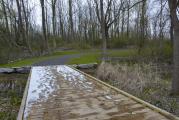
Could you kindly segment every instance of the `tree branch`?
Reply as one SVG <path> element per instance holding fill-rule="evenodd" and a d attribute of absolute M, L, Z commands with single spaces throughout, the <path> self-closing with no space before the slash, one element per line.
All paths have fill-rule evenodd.
<path fill-rule="evenodd" d="M 139 1 L 135 3 L 131 6 L 127 9 L 129 10 L 135 6 L 139 4 L 145 0 L 140 0 L 142 1 Z"/>
<path fill-rule="evenodd" d="M 99 9 L 97 0 L 94 0 L 96 7 L 96 11 L 97 17 L 100 23 L 101 23 L 101 20 L 99 14 Z"/>
<path fill-rule="evenodd" d="M 121 9 L 122 10 L 124 4 L 125 3 L 121 0 L 121 3 L 117 13 L 115 17 L 114 15 L 114 19 L 109 23 L 109 20 L 108 23 L 108 27 L 110 27 L 118 18 L 120 14 Z"/>
<path fill-rule="evenodd" d="M 107 16 L 110 12 L 111 8 L 112 0 L 108 0 L 108 4 L 105 16 L 105 21 L 107 18 Z"/>

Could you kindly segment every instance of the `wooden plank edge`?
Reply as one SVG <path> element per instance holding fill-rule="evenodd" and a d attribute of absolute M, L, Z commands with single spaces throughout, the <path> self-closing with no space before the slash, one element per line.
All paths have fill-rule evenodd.
<path fill-rule="evenodd" d="M 32 70 L 31 68 L 30 73 L 27 80 L 26 86 L 24 91 L 22 100 L 20 108 L 18 113 L 17 120 L 23 120 L 24 110 L 25 110 L 26 100 L 27 98 L 29 85 L 32 71 Z"/>
<path fill-rule="evenodd" d="M 176 116 L 168 112 L 153 105 L 147 102 L 145 102 L 145 101 L 138 98 L 126 92 L 119 89 L 104 82 L 86 73 L 84 73 L 84 72 L 77 69 L 72 66 L 69 65 L 67 66 L 77 71 L 90 78 L 93 80 L 94 80 L 114 90 L 131 99 L 141 104 L 142 104 L 147 107 L 151 109 L 156 112 L 157 112 L 162 115 L 171 120 L 179 120 L 179 117 Z"/>

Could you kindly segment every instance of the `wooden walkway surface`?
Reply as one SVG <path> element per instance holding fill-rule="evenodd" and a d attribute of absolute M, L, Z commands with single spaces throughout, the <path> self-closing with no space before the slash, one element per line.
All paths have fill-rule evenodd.
<path fill-rule="evenodd" d="M 17 120 L 179 120 L 177 117 L 165 111 L 155 107 L 131 95 L 100 81 L 95 78 L 75 69 L 64 65 L 59 66 L 33 67 L 29 76 L 21 106 L 18 116 Z"/>

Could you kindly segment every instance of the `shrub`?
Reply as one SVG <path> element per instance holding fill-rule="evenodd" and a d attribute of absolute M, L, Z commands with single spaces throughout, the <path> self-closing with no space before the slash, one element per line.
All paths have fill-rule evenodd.
<path fill-rule="evenodd" d="M 75 42 L 71 42 L 73 43 L 68 44 L 70 43 L 65 43 L 65 45 L 67 48 L 76 49 L 90 49 L 91 47 L 89 44 L 85 43 Z"/>
<path fill-rule="evenodd" d="M 115 37 L 111 38 L 111 41 L 109 43 L 109 47 L 112 48 L 119 48 L 126 47 L 128 44 L 128 38 L 124 37 L 118 37 L 120 38 Z"/>

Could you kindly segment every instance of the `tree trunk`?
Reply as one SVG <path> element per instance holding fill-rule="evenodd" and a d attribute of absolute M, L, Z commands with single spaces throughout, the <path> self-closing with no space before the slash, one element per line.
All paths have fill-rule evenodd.
<path fill-rule="evenodd" d="M 4 0 L 2 0 L 2 6 L 5 19 L 5 24 L 7 31 L 7 36 L 9 37 L 7 41 L 7 44 L 10 45 L 10 33 L 8 19 L 6 9 Z"/>
<path fill-rule="evenodd" d="M 26 27 L 25 32 L 25 40 L 28 50 L 31 55 L 33 54 L 32 51 L 31 45 L 30 44 L 29 40 L 28 36 L 29 38 L 28 34 L 29 30 L 28 32 L 29 27 L 29 23 L 27 14 L 28 14 L 25 8 L 24 1 L 25 0 L 21 0 L 22 4 L 23 10 L 25 21 L 25 26 L 26 24 L 25 29 Z"/>
<path fill-rule="evenodd" d="M 174 71 L 172 72 L 174 72 L 173 76 L 172 85 L 172 90 L 173 94 L 175 94 L 179 95 L 179 29 L 175 29 L 177 30 L 174 30 L 174 49 L 173 47 L 174 51 L 174 59 L 173 57 L 174 63 Z"/>
<path fill-rule="evenodd" d="M 53 47 L 55 50 L 56 46 L 56 1 L 58 0 L 52 0 L 52 17 L 53 31 Z"/>
<path fill-rule="evenodd" d="M 129 39 L 129 26 L 130 22 L 129 24 L 130 19 L 129 21 L 130 17 L 130 8 L 129 10 L 130 6 L 130 0 L 128 0 L 128 6 L 127 19 L 127 36 Z"/>
<path fill-rule="evenodd" d="M 19 0 L 16 0 L 17 7 L 18 13 L 18 34 L 20 35 L 18 39 L 21 39 L 22 41 L 21 40 L 22 44 L 20 45 L 24 46 L 22 45 L 26 45 L 25 38 L 25 34 L 24 30 L 25 32 L 22 19 L 22 16 L 21 11 L 22 13 L 20 4 Z"/>
<path fill-rule="evenodd" d="M 142 8 L 140 9 L 142 9 L 141 13 L 140 26 L 140 39 L 138 53 L 141 54 L 141 51 L 144 45 L 145 39 L 145 29 L 146 25 L 145 27 L 146 20 L 145 22 L 146 10 L 146 0 L 143 0 L 142 4 Z"/>
<path fill-rule="evenodd" d="M 102 50 L 102 61 L 105 62 L 106 53 L 107 43 L 106 33 L 105 26 L 106 28 L 105 23 L 104 13 L 103 6 L 104 8 L 103 4 L 103 0 L 100 0 L 100 6 L 101 20 L 101 32 L 103 45 Z"/>
<path fill-rule="evenodd" d="M 62 13 L 60 7 L 59 10 L 59 18 L 60 28 L 60 32 L 62 39 L 63 41 L 64 39 L 64 27 L 62 17 Z"/>
<path fill-rule="evenodd" d="M 179 95 L 179 20 L 177 16 L 177 9 L 179 2 L 178 0 L 168 0 L 168 2 L 170 10 L 171 19 L 174 31 L 174 45 L 173 50 L 174 52 L 173 57 L 174 65 L 173 72 L 172 87 L 172 94 L 177 95 Z"/>
<path fill-rule="evenodd" d="M 121 34 L 123 38 L 124 34 L 124 20 L 125 14 L 125 10 L 123 10 L 122 13 L 122 19 L 121 23 L 122 21 L 121 25 L 122 23 L 121 28 Z"/>
<path fill-rule="evenodd" d="M 69 32 L 70 36 L 70 39 L 74 38 L 73 37 L 73 29 L 74 31 L 73 24 L 73 17 L 72 4 L 72 0 L 67 1 L 69 2 L 69 30 L 70 34 Z"/>
<path fill-rule="evenodd" d="M 171 20 L 170 23 L 171 24 L 170 27 L 170 38 L 172 46 L 173 46 L 173 40 L 174 42 L 173 38 L 174 40 L 174 36 L 173 33 L 174 35 L 173 26 L 173 21 Z M 171 18 L 171 16 L 170 14 L 170 20 Z"/>
<path fill-rule="evenodd" d="M 49 52 L 49 47 L 47 37 L 46 30 L 45 17 L 45 11 L 44 0 L 40 0 L 42 11 L 42 25 L 43 37 L 44 43 L 43 50 L 46 49 L 47 49 L 47 52 Z"/>

